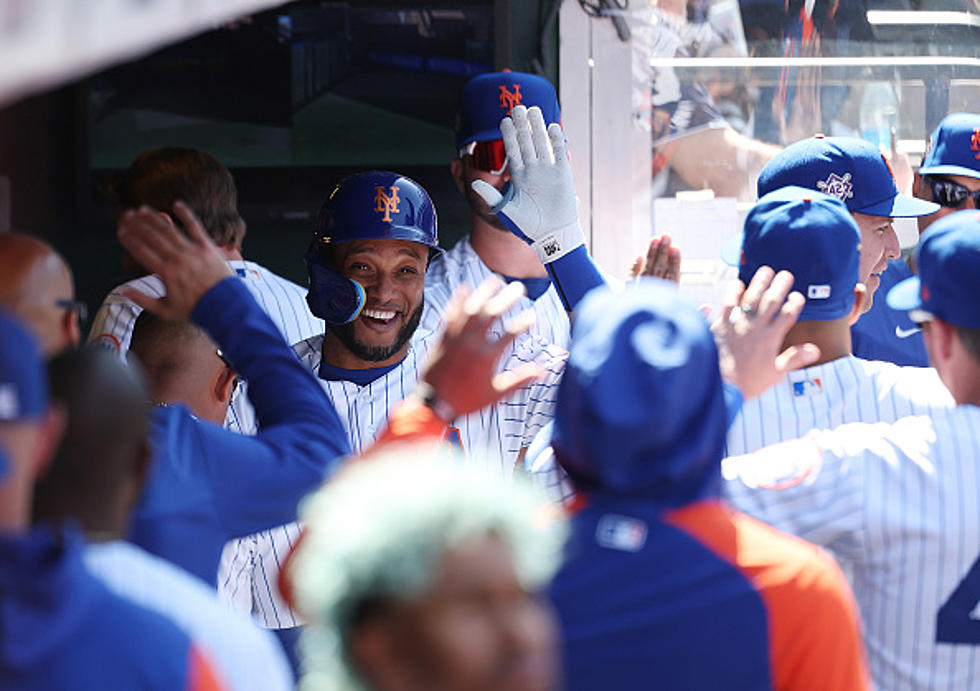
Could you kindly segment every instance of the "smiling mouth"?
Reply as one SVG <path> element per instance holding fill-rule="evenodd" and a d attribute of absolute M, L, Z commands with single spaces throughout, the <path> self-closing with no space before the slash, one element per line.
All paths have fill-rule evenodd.
<path fill-rule="evenodd" d="M 396 311 L 376 309 L 371 309 L 365 308 L 362 312 L 362 317 L 369 323 L 381 325 L 386 325 L 390 323 L 398 313 Z"/>

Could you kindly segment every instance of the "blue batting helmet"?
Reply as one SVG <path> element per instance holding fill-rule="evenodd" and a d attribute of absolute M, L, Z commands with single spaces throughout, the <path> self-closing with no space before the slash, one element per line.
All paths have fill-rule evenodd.
<path fill-rule="evenodd" d="M 364 304 L 364 290 L 359 284 L 338 274 L 324 257 L 321 250 L 328 245 L 367 239 L 387 239 L 411 241 L 427 246 L 431 255 L 443 253 L 438 243 L 436 210 L 428 194 L 422 186 L 409 178 L 393 172 L 369 171 L 347 177 L 337 184 L 320 210 L 307 256 L 310 285 L 307 301 L 313 314 L 331 323 L 346 323 L 356 318 Z"/>

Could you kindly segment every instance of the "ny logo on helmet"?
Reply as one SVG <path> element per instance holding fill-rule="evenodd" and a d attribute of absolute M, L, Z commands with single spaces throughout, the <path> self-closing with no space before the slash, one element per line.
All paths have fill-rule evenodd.
<path fill-rule="evenodd" d="M 500 91 L 499 95 L 500 107 L 507 110 L 507 116 L 511 115 L 513 108 L 517 105 L 521 105 L 523 97 L 520 90 L 520 84 L 513 83 L 513 91 L 508 91 L 507 87 L 503 85 L 498 86 Z"/>
<path fill-rule="evenodd" d="M 831 173 L 826 181 L 817 181 L 816 186 L 820 191 L 844 201 L 848 198 L 853 197 L 853 186 L 851 183 L 851 173 L 846 173 L 842 176 Z"/>
<path fill-rule="evenodd" d="M 392 222 L 391 213 L 398 213 L 400 200 L 398 193 L 399 191 L 397 186 L 393 185 L 389 187 L 390 193 L 385 193 L 385 186 L 375 186 L 376 194 L 374 199 L 375 205 L 374 210 L 375 212 L 384 214 L 382 220 L 386 222 Z"/>
<path fill-rule="evenodd" d="M 973 133 L 971 139 L 971 150 L 977 152 L 975 158 L 980 161 L 980 127 L 973 128 Z"/>

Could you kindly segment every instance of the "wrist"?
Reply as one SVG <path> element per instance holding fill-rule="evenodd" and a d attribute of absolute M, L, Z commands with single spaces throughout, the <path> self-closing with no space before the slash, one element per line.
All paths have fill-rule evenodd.
<path fill-rule="evenodd" d="M 584 246 L 584 235 L 577 220 L 568 225 L 548 232 L 542 237 L 533 241 L 532 246 L 542 264 L 549 264 L 565 256 L 579 247 Z"/>
<path fill-rule="evenodd" d="M 414 393 L 426 407 L 427 407 L 438 417 L 446 423 L 452 422 L 456 416 L 455 408 L 449 403 L 438 396 L 434 388 L 427 382 L 423 380 L 418 382 L 415 388 Z"/>

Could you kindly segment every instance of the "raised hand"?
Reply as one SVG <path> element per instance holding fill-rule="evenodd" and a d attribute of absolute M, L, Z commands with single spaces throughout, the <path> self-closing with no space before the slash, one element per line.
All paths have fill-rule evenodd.
<path fill-rule="evenodd" d="M 726 296 L 721 314 L 711 328 L 718 346 L 721 371 L 724 378 L 737 386 L 746 400 L 756 397 L 781 381 L 787 372 L 815 363 L 820 355 L 819 347 L 811 343 L 790 347 L 780 352 L 785 336 L 796 322 L 806 300 L 797 292 L 790 292 L 795 278 L 787 271 L 781 271 L 777 274 L 769 267 L 763 266 L 756 272 L 747 288 L 740 281 Z"/>
<path fill-rule="evenodd" d="M 532 246 L 542 263 L 552 263 L 585 242 L 578 220 L 577 201 L 563 131 L 557 123 L 546 126 L 540 108 L 515 106 L 511 116 L 503 119 L 500 127 L 507 155 L 511 179 L 503 194 L 485 181 L 475 180 L 471 186 L 512 231 Z"/>
<path fill-rule="evenodd" d="M 473 292 L 464 284 L 454 294 L 447 308 L 445 329 L 439 342 L 431 353 L 422 380 L 449 412 L 440 415 L 445 418 L 465 415 L 489 406 L 538 378 L 542 372 L 538 364 L 528 363 L 514 370 L 494 374 L 499 358 L 517 336 L 527 331 L 534 324 L 534 311 L 527 310 L 506 326 L 506 334 L 499 339 L 490 338 L 488 333 L 492 324 L 517 303 L 524 294 L 524 285 L 516 281 L 505 286 L 498 278 L 488 278 Z"/>
<path fill-rule="evenodd" d="M 187 320 L 195 305 L 209 289 L 232 274 L 229 266 L 192 211 L 181 201 L 174 205 L 174 213 L 184 226 L 185 232 L 178 229 L 170 217 L 146 206 L 124 212 L 120 222 L 117 235 L 120 242 L 139 263 L 150 271 L 160 276 L 166 288 L 166 295 L 162 298 L 154 298 L 132 289 L 127 289 L 124 294 L 136 304 L 164 319 L 174 321 Z"/>

